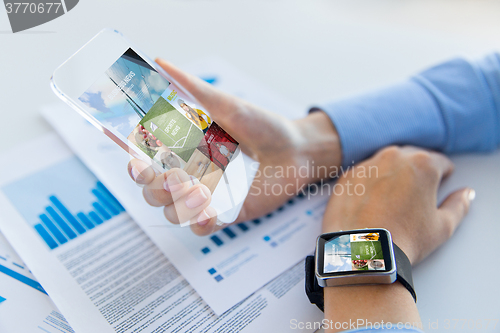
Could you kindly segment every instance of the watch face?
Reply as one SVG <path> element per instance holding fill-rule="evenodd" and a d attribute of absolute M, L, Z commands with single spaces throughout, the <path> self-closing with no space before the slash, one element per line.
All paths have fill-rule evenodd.
<path fill-rule="evenodd" d="M 364 230 L 327 234 L 321 236 L 318 242 L 318 250 L 320 245 L 323 251 L 317 251 L 320 256 L 318 259 L 318 270 L 320 274 L 327 275 L 340 275 L 352 273 L 366 273 L 386 272 L 392 270 L 391 256 L 389 243 L 389 239 L 387 231 L 379 229 L 373 229 L 369 230 Z"/>

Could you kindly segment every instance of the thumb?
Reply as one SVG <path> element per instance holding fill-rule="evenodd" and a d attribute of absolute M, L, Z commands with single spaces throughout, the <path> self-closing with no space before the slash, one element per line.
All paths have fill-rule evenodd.
<path fill-rule="evenodd" d="M 469 210 L 470 204 L 475 198 L 475 191 L 470 188 L 464 188 L 456 191 L 450 194 L 441 204 L 438 210 L 438 215 L 441 226 L 444 230 L 441 234 L 446 238 L 443 242 L 451 236 L 462 220 L 465 217 Z"/>

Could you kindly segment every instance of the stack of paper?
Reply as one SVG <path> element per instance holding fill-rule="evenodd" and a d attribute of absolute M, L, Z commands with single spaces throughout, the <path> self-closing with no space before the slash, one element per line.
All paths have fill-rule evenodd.
<path fill-rule="evenodd" d="M 217 332 L 283 331 L 290 328 L 291 322 L 319 322 L 323 314 L 309 303 L 304 292 L 303 257 L 313 251 L 315 238 L 320 230 L 320 221 L 326 198 L 317 196 L 311 200 L 294 199 L 271 215 L 223 230 L 209 237 L 193 236 L 188 228 L 168 228 L 161 210 L 147 206 L 142 197 L 141 190 L 128 177 L 126 167 L 129 158 L 126 153 L 67 107 L 60 105 L 43 109 L 45 116 L 61 136 L 52 134 L 16 148 L 3 156 L 0 177 L 0 229 L 26 265 L 11 250 L 0 253 L 0 276 L 1 286 L 12 285 L 8 294 L 0 287 L 0 328 L 2 332 L 32 331 L 59 332 Z M 264 88 L 214 59 L 192 66 L 191 70 L 225 90 L 292 117 L 298 116 L 293 107 L 272 95 Z M 33 273 L 27 272 L 26 263 Z"/>

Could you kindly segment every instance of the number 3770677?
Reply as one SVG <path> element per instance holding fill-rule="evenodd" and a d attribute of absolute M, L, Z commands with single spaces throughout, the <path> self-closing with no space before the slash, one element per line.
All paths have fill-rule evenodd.
<path fill-rule="evenodd" d="M 61 6 L 61 2 L 51 3 L 32 3 L 28 2 L 20 3 L 5 3 L 7 14 L 16 13 L 29 13 L 33 14 L 38 13 L 42 14 L 43 13 L 58 13 L 59 10 L 62 10 Z"/>

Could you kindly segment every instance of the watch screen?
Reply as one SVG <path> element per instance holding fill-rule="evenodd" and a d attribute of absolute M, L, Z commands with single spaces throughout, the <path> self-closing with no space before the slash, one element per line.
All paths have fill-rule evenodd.
<path fill-rule="evenodd" d="M 366 233 L 345 234 L 329 240 L 324 243 L 324 262 L 323 273 L 345 272 L 354 271 L 373 271 L 386 270 L 381 240 L 378 232 Z"/>

